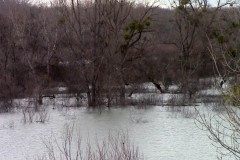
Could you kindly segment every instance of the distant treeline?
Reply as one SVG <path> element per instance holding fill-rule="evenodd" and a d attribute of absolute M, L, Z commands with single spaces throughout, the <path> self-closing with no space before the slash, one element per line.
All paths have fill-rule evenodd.
<path fill-rule="evenodd" d="M 227 4 L 221 6 L 211 7 L 206 3 L 196 4 L 190 1 L 181 1 L 177 4 L 173 2 L 171 10 L 158 7 L 154 4 L 140 4 L 134 1 L 122 0 L 97 0 L 93 1 L 63 0 L 56 1 L 50 6 L 36 5 L 20 0 L 0 0 L 0 96 L 4 110 L 12 99 L 20 97 L 37 97 L 39 104 L 43 96 L 48 88 L 64 86 L 69 88 L 69 92 L 79 94 L 86 93 L 89 106 L 105 105 L 110 106 L 114 104 L 114 96 L 119 97 L 119 104 L 125 105 L 126 85 L 148 82 L 152 83 L 162 92 L 166 92 L 169 84 L 177 84 L 181 86 L 181 92 L 193 95 L 200 88 L 198 79 L 216 75 L 225 78 L 232 73 L 225 70 L 222 62 L 228 62 L 229 66 L 233 65 L 234 58 L 238 57 L 239 43 L 239 10 L 233 6 L 226 7 Z M 164 84 L 164 88 L 159 82 Z"/>

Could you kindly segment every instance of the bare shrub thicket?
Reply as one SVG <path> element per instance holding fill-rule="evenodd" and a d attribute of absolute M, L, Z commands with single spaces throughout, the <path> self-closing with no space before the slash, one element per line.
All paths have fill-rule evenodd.
<path fill-rule="evenodd" d="M 13 105 L 12 100 L 9 96 L 8 98 L 5 98 L 1 99 L 0 104 L 0 112 L 8 112 L 12 110 L 13 109 Z"/>
<path fill-rule="evenodd" d="M 28 123 L 32 123 L 37 122 L 44 123 L 49 120 L 49 112 L 47 108 L 44 107 L 46 106 L 39 106 L 37 102 L 35 101 L 38 101 L 34 99 L 32 100 L 27 101 L 24 105 L 20 106 L 22 114 L 22 120 L 24 124 Z M 38 108 L 37 110 L 35 109 Z"/>
<path fill-rule="evenodd" d="M 160 96 L 156 94 L 151 94 L 148 96 L 144 96 L 139 99 L 138 102 L 141 106 L 141 104 L 145 105 L 143 104 L 148 105 L 159 105 L 160 103 Z"/>
<path fill-rule="evenodd" d="M 103 140 L 98 140 L 97 137 L 94 141 L 90 140 L 85 146 L 79 134 L 79 133 L 74 130 L 74 125 L 66 125 L 63 135 L 61 140 L 57 139 L 53 136 L 52 138 L 46 139 L 42 139 L 45 146 L 47 154 L 42 156 L 36 159 L 49 160 L 53 160 L 57 159 L 62 160 L 72 160 L 70 159 L 79 160 L 140 160 L 144 158 L 139 151 L 138 148 L 133 145 L 129 140 L 128 135 L 119 133 L 117 134 L 109 134 L 108 137 Z"/>
<path fill-rule="evenodd" d="M 139 97 L 131 98 L 129 98 L 126 102 L 126 104 L 136 106 L 150 106 L 163 104 L 161 103 L 161 99 L 159 95 L 158 94 L 150 93 L 151 94 L 147 94 L 141 95 L 140 93 Z"/>
<path fill-rule="evenodd" d="M 213 114 L 203 113 L 199 112 L 198 117 L 199 118 L 196 118 L 198 126 L 202 129 L 208 131 L 208 135 L 210 139 L 214 142 L 214 146 L 216 146 L 220 159 L 229 158 L 231 157 L 235 159 L 239 159 L 240 157 L 239 134 L 240 136 L 239 127 L 240 122 L 239 119 L 239 109 L 233 107 L 227 106 L 226 108 L 226 105 L 224 111 Z"/>
<path fill-rule="evenodd" d="M 171 95 L 170 96 L 170 97 L 167 101 L 167 105 L 172 106 L 184 106 L 188 104 L 190 102 L 187 95 L 185 94 L 173 94 Z"/>
<path fill-rule="evenodd" d="M 229 88 L 229 92 L 224 95 L 225 102 L 228 101 L 223 106 L 225 108 L 223 112 L 215 112 L 215 114 L 210 114 L 207 112 L 199 113 L 199 118 L 197 119 L 202 129 L 208 131 L 209 137 L 214 143 L 213 143 L 217 148 L 219 155 L 219 159 L 225 158 L 230 159 L 228 156 L 232 157 L 236 159 L 240 159 L 240 151 L 239 130 L 240 126 L 239 105 L 239 85 L 238 81 L 239 73 L 239 41 L 240 43 L 239 35 L 240 31 L 239 20 L 239 2 L 228 0 L 230 1 L 224 1 L 220 0 L 216 3 L 212 3 L 209 1 L 193 1 L 182 1 L 178 3 L 173 2 L 176 6 L 177 15 L 180 33 L 180 37 L 184 37 L 185 33 L 191 36 L 190 37 L 181 39 L 182 40 L 183 58 L 181 61 L 185 64 L 184 71 L 189 71 L 197 69 L 193 66 L 201 66 L 206 69 L 202 71 L 208 72 L 207 71 L 205 66 L 209 66 L 205 58 L 208 54 L 211 58 L 209 64 L 213 64 L 215 74 L 212 74 L 222 79 L 221 87 L 225 81 L 231 77 L 235 77 L 234 83 L 230 84 Z M 192 63 L 188 60 L 192 54 L 194 57 Z M 201 44 L 203 47 L 200 53 L 199 51 Z M 221 104 L 217 109 L 222 110 Z M 196 36 L 200 38 L 195 39 Z M 198 16 L 200 12 L 201 16 Z M 180 24 L 184 23 L 184 25 Z"/>
<path fill-rule="evenodd" d="M 34 122 L 35 114 L 35 109 L 31 107 L 24 107 L 22 108 L 23 122 L 24 124 L 29 123 L 33 123 Z"/>
<path fill-rule="evenodd" d="M 50 116 L 49 113 L 48 109 L 41 107 L 43 108 L 39 109 L 41 110 L 36 113 L 36 122 L 44 123 L 49 120 L 50 117 L 48 116 Z"/>

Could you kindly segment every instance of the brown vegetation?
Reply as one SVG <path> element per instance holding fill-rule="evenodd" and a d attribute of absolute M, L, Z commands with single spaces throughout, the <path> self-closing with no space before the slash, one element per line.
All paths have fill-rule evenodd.
<path fill-rule="evenodd" d="M 11 103 L 12 98 L 21 97 L 35 97 L 41 106 L 42 99 L 49 89 L 62 86 L 67 87 L 69 92 L 74 93 L 78 98 L 83 93 L 87 95 L 88 105 L 94 107 L 101 105 L 111 106 L 115 103 L 125 104 L 126 86 L 130 84 L 137 84 L 145 82 L 152 82 L 161 93 L 167 92 L 167 86 L 174 83 L 181 86 L 181 92 L 188 94 L 190 98 L 200 89 L 198 79 L 202 77 L 213 76 L 216 72 L 213 64 L 221 64 L 227 57 L 216 58 L 214 62 L 211 60 L 212 52 L 216 52 L 220 47 L 213 43 L 209 46 L 208 39 L 214 32 L 218 24 L 227 25 L 222 17 L 227 16 L 231 10 L 215 10 L 204 5 L 205 12 L 202 8 L 185 8 L 181 5 L 172 10 L 159 8 L 154 4 L 139 4 L 134 1 L 125 1 L 109 0 L 89 2 L 81 2 L 77 0 L 62 0 L 56 1 L 51 6 L 33 5 L 25 1 L 16 0 L 6 1 L 0 0 L 0 7 L 0 79 L 0 98 L 2 102 Z M 8 110 L 9 105 L 3 105 L 0 110 Z"/>

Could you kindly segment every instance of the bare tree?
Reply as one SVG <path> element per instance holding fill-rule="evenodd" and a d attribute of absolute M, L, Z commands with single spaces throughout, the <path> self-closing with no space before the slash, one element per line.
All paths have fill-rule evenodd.
<path fill-rule="evenodd" d="M 97 104 L 101 104 L 102 98 L 101 92 L 107 88 L 108 106 L 110 105 L 110 99 L 111 85 L 114 85 L 113 80 L 120 79 L 120 84 L 115 82 L 116 85 L 121 85 L 121 95 L 123 104 L 124 104 L 125 94 L 124 66 L 127 61 L 132 61 L 133 58 L 131 53 L 137 52 L 129 50 L 141 44 L 139 43 L 143 38 L 143 33 L 146 32 L 146 28 L 150 25 L 150 18 L 148 13 L 154 6 L 145 7 L 140 17 L 133 14 L 133 10 L 135 6 L 134 2 L 109 0 L 84 3 L 79 1 L 69 1 L 70 6 L 69 8 L 68 1 L 59 1 L 59 7 L 62 14 L 62 20 L 64 20 L 64 24 L 67 26 L 65 32 L 68 37 L 69 43 L 69 50 L 72 54 L 69 60 L 79 68 L 79 74 L 82 74 L 84 77 L 78 85 L 87 93 L 88 101 L 89 106 L 96 106 Z"/>
<path fill-rule="evenodd" d="M 185 16 L 194 15 L 194 22 L 197 22 L 199 28 L 203 36 L 202 37 L 205 43 L 203 43 L 207 51 L 211 58 L 217 72 L 217 76 L 224 79 L 230 76 L 238 76 L 238 64 L 236 63 L 239 59 L 237 45 L 238 47 L 238 43 L 239 27 L 238 28 L 239 21 L 235 18 L 238 13 L 238 9 L 233 6 L 237 3 L 233 1 L 223 1 L 225 2 L 219 0 L 213 8 L 208 5 L 209 1 L 200 1 L 196 2 L 188 1 L 180 1 L 179 7 L 183 12 Z M 225 112 L 214 115 L 206 116 L 206 114 L 200 114 L 198 121 L 204 129 L 205 129 L 209 132 L 209 136 L 213 141 L 217 147 L 220 154 L 220 160 L 225 156 L 232 156 L 236 159 L 239 159 L 239 109 L 238 104 L 239 97 L 237 96 L 239 92 L 238 87 L 238 83 L 236 80 L 235 83 L 225 94 L 225 102 L 224 106 L 225 108 Z M 235 107 L 232 106 L 233 102 L 237 106 Z M 229 8 L 225 6 L 230 6 Z"/>

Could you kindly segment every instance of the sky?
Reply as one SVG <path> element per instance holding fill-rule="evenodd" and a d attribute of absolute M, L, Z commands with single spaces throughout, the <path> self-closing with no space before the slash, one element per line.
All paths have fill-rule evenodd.
<path fill-rule="evenodd" d="M 141 1 L 146 2 L 150 1 L 154 2 L 155 1 L 160 1 L 156 3 L 158 4 L 156 5 L 159 5 L 163 7 L 166 7 L 170 0 L 138 0 Z M 50 2 L 56 1 L 54 0 L 28 0 L 31 2 L 35 4 L 44 4 L 42 3 L 50 4 Z"/>
<path fill-rule="evenodd" d="M 170 7 L 169 3 L 171 3 L 169 2 L 174 0 L 140 0 L 138 1 L 143 1 L 147 2 L 150 1 L 154 2 L 155 1 L 160 1 L 157 3 L 160 7 L 161 6 L 165 8 L 169 8 Z M 56 1 L 54 0 L 30 0 L 30 2 L 32 2 L 36 4 L 40 4 L 38 3 L 42 4 L 43 3 L 50 4 L 50 2 Z M 217 4 L 217 1 L 219 0 L 208 0 L 209 4 L 211 4 L 213 6 L 214 6 L 213 4 Z M 227 1 L 230 1 L 228 0 L 221 0 L 223 3 Z M 177 1 L 179 0 L 175 0 Z"/>
<path fill-rule="evenodd" d="M 29 1 L 35 4 L 36 2 L 36 4 L 43 3 L 49 3 L 53 0 L 31 0 Z"/>

